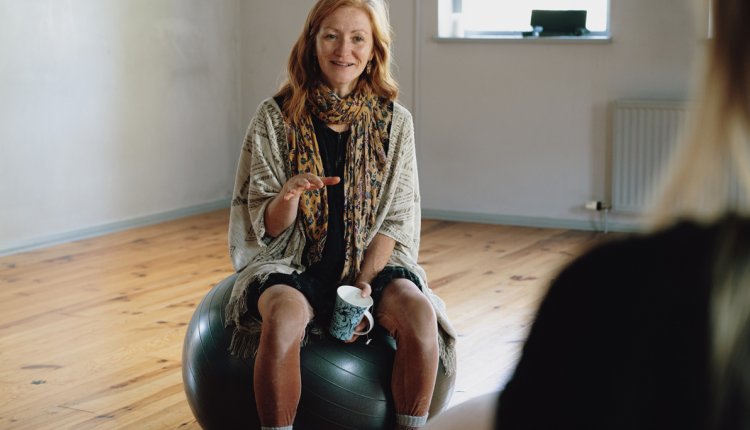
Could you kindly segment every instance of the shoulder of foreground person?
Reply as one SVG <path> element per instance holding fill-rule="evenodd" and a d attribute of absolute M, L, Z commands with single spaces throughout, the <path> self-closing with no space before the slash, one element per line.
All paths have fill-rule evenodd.
<path fill-rule="evenodd" d="M 600 279 L 601 281 L 612 280 L 613 276 L 600 276 L 605 273 L 619 274 L 629 276 L 639 276 L 644 274 L 639 269 L 666 269 L 673 264 L 677 264 L 688 256 L 712 252 L 720 230 L 727 228 L 727 225 L 739 221 L 737 217 L 728 217 L 712 224 L 702 224 L 692 221 L 680 221 L 666 228 L 651 233 L 631 234 L 606 241 L 586 252 L 562 270 L 558 277 L 558 281 L 573 276 Z M 750 220 L 739 220 L 743 222 L 750 224 Z"/>
<path fill-rule="evenodd" d="M 679 294 L 682 290 L 697 287 L 704 288 L 710 277 L 710 267 L 719 231 L 726 226 L 726 219 L 716 223 L 705 225 L 689 221 L 682 221 L 662 230 L 646 234 L 635 234 L 607 241 L 586 252 L 560 271 L 552 283 L 540 306 L 537 320 L 548 313 L 555 316 L 561 310 L 560 305 L 582 309 L 596 317 L 608 318 L 607 312 L 612 311 L 606 307 L 611 305 L 616 309 L 626 309 L 626 304 L 638 301 L 641 295 L 664 294 Z"/>

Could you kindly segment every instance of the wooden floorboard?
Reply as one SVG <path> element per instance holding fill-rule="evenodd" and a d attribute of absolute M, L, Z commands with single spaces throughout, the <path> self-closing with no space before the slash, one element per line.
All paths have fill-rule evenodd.
<path fill-rule="evenodd" d="M 226 243 L 228 212 L 224 210 L 0 258 L 0 429 L 199 429 L 185 399 L 181 377 L 181 350 L 186 327 L 196 307 L 211 287 L 232 273 Z M 562 266 L 605 237 L 589 232 L 424 220 L 420 261 L 428 273 L 431 287 L 445 300 L 450 316 L 459 333 L 459 368 L 453 405 L 501 387 L 512 370 L 540 297 Z"/>

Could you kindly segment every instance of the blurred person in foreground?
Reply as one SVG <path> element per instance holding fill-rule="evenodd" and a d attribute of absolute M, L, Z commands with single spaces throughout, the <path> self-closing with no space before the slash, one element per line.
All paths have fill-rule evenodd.
<path fill-rule="evenodd" d="M 561 272 L 542 302 L 514 374 L 500 396 L 496 425 L 498 429 L 750 429 L 750 215 L 747 205 L 750 195 L 750 2 L 746 0 L 713 0 L 714 37 L 709 41 L 704 77 L 690 127 L 670 170 L 650 233 L 609 243 L 587 253 Z M 730 182 L 739 182 L 744 197 L 738 202 L 730 194 Z"/>

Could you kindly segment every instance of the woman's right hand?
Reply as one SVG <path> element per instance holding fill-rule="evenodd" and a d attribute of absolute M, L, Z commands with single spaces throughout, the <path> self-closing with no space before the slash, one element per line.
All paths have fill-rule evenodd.
<path fill-rule="evenodd" d="M 300 173 L 287 180 L 280 193 L 285 201 L 289 201 L 293 199 L 298 199 L 304 191 L 319 189 L 324 187 L 338 184 L 341 180 L 339 176 L 331 177 L 320 177 L 310 173 Z"/>
<path fill-rule="evenodd" d="M 325 186 L 338 184 L 341 180 L 340 177 L 322 177 L 309 173 L 301 173 L 290 178 L 283 186 L 279 193 L 270 203 L 266 208 L 264 220 L 267 235 L 271 237 L 276 237 L 294 223 L 298 213 L 299 198 L 304 191 L 319 189 Z"/>

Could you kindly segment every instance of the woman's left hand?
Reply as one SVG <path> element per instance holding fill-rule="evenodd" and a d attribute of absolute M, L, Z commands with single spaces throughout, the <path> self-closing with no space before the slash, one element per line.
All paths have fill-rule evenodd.
<path fill-rule="evenodd" d="M 361 295 L 363 298 L 368 297 L 370 297 L 372 290 L 371 286 L 368 282 L 360 281 L 356 281 L 354 286 L 360 289 L 361 291 Z"/>

